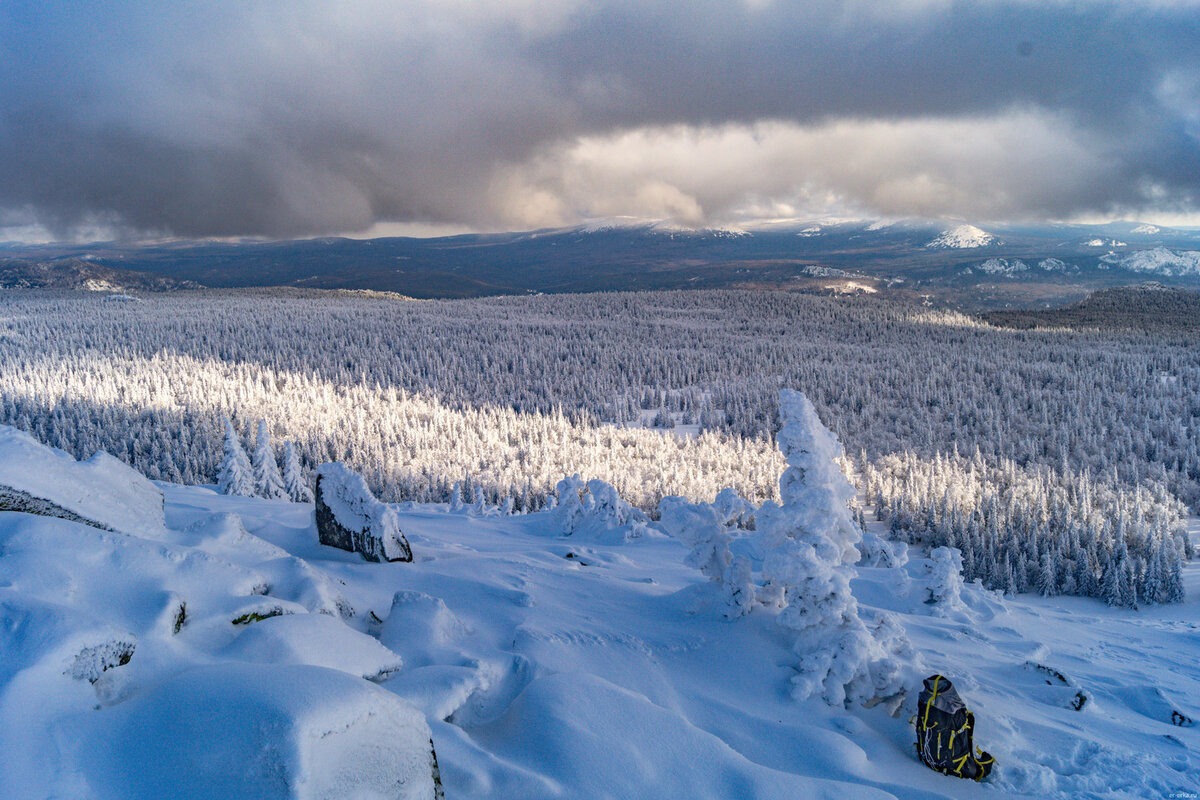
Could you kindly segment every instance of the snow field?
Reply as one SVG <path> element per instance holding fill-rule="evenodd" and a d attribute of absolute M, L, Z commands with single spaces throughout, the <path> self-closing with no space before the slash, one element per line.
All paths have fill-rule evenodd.
<path fill-rule="evenodd" d="M 935 774 L 917 761 L 913 744 L 914 692 L 897 711 L 795 699 L 798 634 L 764 604 L 730 620 L 723 586 L 697 569 L 713 561 L 689 557 L 701 542 L 683 542 L 612 502 L 603 488 L 568 482 L 589 512 L 581 518 L 558 510 L 514 516 L 448 511 L 445 505 L 392 506 L 415 555 L 414 563 L 376 563 L 318 543 L 311 504 L 214 494 L 210 488 L 161 484 L 166 514 L 153 539 L 12 511 L 0 512 L 0 741 L 7 795 L 16 798 L 431 797 L 431 735 L 448 798 L 505 798 L 1134 798 L 1200 792 L 1198 775 L 1200 618 L 1195 600 L 1133 612 L 1078 597 L 1009 597 L 956 581 L 957 559 L 913 548 L 892 567 L 856 566 L 847 603 L 868 627 L 892 614 L 926 670 L 949 676 L 977 717 L 976 743 L 996 756 L 999 765 L 988 783 L 975 784 Z M 728 557 L 760 577 L 785 525 L 729 532 Z M 1200 571 L 1188 563 L 1184 580 L 1195 598 Z M 886 526 L 871 522 L 863 540 L 877 542 Z"/>

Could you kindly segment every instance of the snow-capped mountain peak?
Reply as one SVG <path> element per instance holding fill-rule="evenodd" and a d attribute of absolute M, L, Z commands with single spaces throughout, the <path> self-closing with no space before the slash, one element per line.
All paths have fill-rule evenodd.
<path fill-rule="evenodd" d="M 924 246 L 931 249 L 963 249 L 983 247 L 999 242 L 996 237 L 979 228 L 969 224 L 963 224 L 952 228 L 945 230 L 936 238 L 928 242 Z"/>

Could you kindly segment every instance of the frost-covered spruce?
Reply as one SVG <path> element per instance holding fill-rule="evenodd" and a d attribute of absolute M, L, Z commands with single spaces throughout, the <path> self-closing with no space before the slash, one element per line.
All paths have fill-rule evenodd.
<path fill-rule="evenodd" d="M 712 580 L 721 581 L 732 561 L 730 545 L 732 538 L 725 523 L 725 515 L 711 504 L 703 503 L 690 503 L 683 497 L 666 497 L 658 504 L 659 524 L 668 534 L 690 549 L 684 563 L 695 568 Z"/>
<path fill-rule="evenodd" d="M 556 486 L 555 493 L 557 500 L 551 510 L 552 518 L 565 534 L 572 534 L 592 509 L 594 501 L 586 492 L 586 486 L 579 473 L 561 479 Z"/>
<path fill-rule="evenodd" d="M 943 615 L 952 611 L 965 610 L 965 606 L 961 598 L 961 593 L 963 588 L 961 552 L 954 548 L 946 547 L 936 547 L 930 553 L 929 581 L 928 585 L 929 595 L 927 602 L 934 607 L 935 613 Z"/>
<path fill-rule="evenodd" d="M 756 511 L 756 507 L 739 495 L 734 488 L 726 488 L 718 492 L 712 506 L 724 517 L 725 524 L 749 530 L 754 528 Z"/>
<path fill-rule="evenodd" d="M 259 420 L 257 428 L 256 444 L 252 460 L 255 484 L 257 492 L 260 497 L 271 499 L 282 499 L 288 496 L 283 479 L 279 471 L 274 450 L 271 445 L 268 426 L 265 420 Z"/>
<path fill-rule="evenodd" d="M 284 443 L 284 462 L 283 481 L 286 494 L 294 502 L 300 503 L 313 502 L 313 495 L 304 476 L 297 451 L 293 443 L 289 441 Z"/>
<path fill-rule="evenodd" d="M 763 573 L 769 584 L 768 595 L 776 594 L 783 607 L 778 616 L 779 623 L 797 635 L 792 649 L 801 657 L 793 681 L 793 694 L 798 700 L 820 695 L 832 706 L 891 696 L 904 689 L 905 670 L 897 658 L 911 654 L 906 638 L 889 625 L 887 637 L 876 638 L 859 617 L 857 603 L 849 587 L 859 555 L 856 546 L 861 536 L 848 504 L 856 492 L 835 462 L 843 450 L 834 435 L 821 423 L 811 402 L 801 393 L 784 389 L 779 395 L 783 426 L 776 439 L 788 465 L 780 480 L 781 506 L 764 506 L 760 522 L 768 537 L 768 550 L 764 558 Z"/>
<path fill-rule="evenodd" d="M 599 479 L 593 479 L 586 482 L 577 474 L 562 479 L 556 486 L 557 501 L 550 511 L 553 519 L 566 536 L 581 532 L 599 533 L 632 525 L 631 535 L 637 537 L 648 521 L 646 515 L 623 500 L 613 486 Z"/>
<path fill-rule="evenodd" d="M 226 430 L 223 447 L 224 454 L 218 472 L 218 487 L 223 494 L 251 497 L 256 495 L 253 467 L 230 420 L 227 417 L 224 421 Z"/>
<path fill-rule="evenodd" d="M 719 504 L 691 503 L 680 497 L 667 497 L 660 501 L 658 508 L 660 526 L 670 535 L 690 549 L 684 560 L 720 586 L 720 593 L 725 607 L 723 613 L 728 620 L 750 613 L 757 599 L 750 561 L 744 557 L 734 558 L 729 547 L 733 538 L 729 528 L 734 520 L 742 520 L 745 509 L 723 492 L 717 498 L 726 501 Z"/>
<path fill-rule="evenodd" d="M 753 579 L 751 562 L 744 556 L 735 556 L 730 563 L 721 578 L 722 592 L 725 607 L 723 614 L 728 619 L 734 619 L 749 613 L 753 609 L 756 602 L 756 587 Z"/>
<path fill-rule="evenodd" d="M 315 516 L 319 539 L 322 544 L 361 554 L 369 561 L 412 561 L 412 551 L 399 526 L 398 516 L 392 507 L 380 502 L 370 491 L 362 477 L 342 464 L 335 462 L 323 464 L 317 469 L 315 504 Z"/>

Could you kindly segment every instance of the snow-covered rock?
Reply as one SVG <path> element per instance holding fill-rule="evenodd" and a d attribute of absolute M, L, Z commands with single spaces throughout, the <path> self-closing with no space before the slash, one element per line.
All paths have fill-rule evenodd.
<path fill-rule="evenodd" d="M 49 795 L 137 800 L 235 798 L 336 800 L 342 798 L 386 798 L 398 800 L 435 800 L 435 762 L 429 725 L 418 710 L 389 692 L 343 672 L 312 666 L 219 665 L 195 667 L 168 679 L 121 704 L 80 721 L 75 736 L 63 743 L 62 793 Z"/>
<path fill-rule="evenodd" d="M 995 236 L 973 225 L 964 224 L 943 231 L 939 236 L 926 243 L 924 247 L 931 249 L 966 249 L 983 247 L 998 243 Z"/>
<path fill-rule="evenodd" d="M 255 663 L 306 664 L 339 670 L 373 681 L 382 680 L 399 671 L 403 665 L 401 657 L 384 646 L 377 640 L 348 626 L 338 619 L 326 614 L 280 614 L 247 626 L 222 653 L 232 659 Z"/>
<path fill-rule="evenodd" d="M 315 499 L 315 517 L 319 540 L 323 544 L 362 554 L 368 561 L 412 561 L 412 551 L 399 526 L 398 518 L 393 508 L 377 500 L 370 491 L 362 477 L 340 462 L 322 464 L 317 471 Z"/>
<path fill-rule="evenodd" d="M 1156 247 L 1151 249 L 1141 250 L 1123 254 L 1109 253 L 1100 258 L 1101 264 L 1133 271 L 1157 274 L 1170 277 L 1200 275 L 1200 251 L 1188 250 L 1173 250 L 1163 247 Z"/>
<path fill-rule="evenodd" d="M 9 426 L 0 426 L 0 510 L 12 510 L 73 520 L 104 529 L 149 538 L 161 538 L 165 526 L 162 492 L 142 475 L 107 453 L 99 452 L 86 461 L 76 461 L 69 454 L 42 444 L 27 434 Z"/>

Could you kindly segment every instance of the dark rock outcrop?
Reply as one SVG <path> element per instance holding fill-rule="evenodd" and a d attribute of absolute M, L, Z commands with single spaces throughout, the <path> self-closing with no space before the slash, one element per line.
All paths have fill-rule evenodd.
<path fill-rule="evenodd" d="M 321 465 L 317 471 L 315 498 L 315 515 L 319 541 L 323 544 L 362 554 L 369 561 L 413 561 L 412 551 L 399 526 L 398 518 L 394 509 L 376 499 L 360 476 L 342 464 L 334 462 Z"/>
<path fill-rule="evenodd" d="M 57 518 L 80 523 L 107 531 L 113 531 L 110 527 L 96 521 L 74 513 L 49 501 L 18 490 L 11 487 L 0 485 L 0 511 L 11 511 Z"/>

